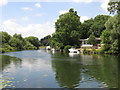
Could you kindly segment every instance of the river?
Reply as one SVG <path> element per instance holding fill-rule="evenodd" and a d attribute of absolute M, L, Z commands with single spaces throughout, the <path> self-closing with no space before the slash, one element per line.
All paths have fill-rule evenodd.
<path fill-rule="evenodd" d="M 10 81 L 6 87 L 7 88 L 13 88 L 11 87 L 18 88 L 119 88 L 120 84 L 119 85 L 120 78 L 118 77 L 120 73 L 118 68 L 120 67 L 119 62 L 120 56 L 104 55 L 84 55 L 80 54 L 76 55 L 70 55 L 67 53 L 59 53 L 61 52 L 51 53 L 50 51 L 40 50 L 30 50 L 26 51 L 22 51 L 5 53 L 1 55 L 0 56 L 2 58 L 0 61 L 2 64 L 0 68 L 0 74 L 2 74 L 4 78 L 11 78 Z"/>

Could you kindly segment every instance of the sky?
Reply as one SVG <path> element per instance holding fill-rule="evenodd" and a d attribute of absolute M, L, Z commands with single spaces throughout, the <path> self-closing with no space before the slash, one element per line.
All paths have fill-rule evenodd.
<path fill-rule="evenodd" d="M 77 12 L 80 17 L 80 20 L 83 24 L 84 20 L 89 20 L 87 19 L 93 18 L 97 15 L 109 15 L 109 13 L 107 11 L 107 2 L 108 4 L 109 0 L 101 0 L 101 2 L 96 0 L 71 0 L 67 1 L 57 0 L 0 0 L 0 31 L 5 31 L 9 33 L 11 35 L 16 34 L 14 33 L 22 34 L 23 37 L 34 36 L 39 38 L 40 39 L 46 36 L 46 35 L 50 35 L 55 32 L 55 26 L 54 24 L 59 17 L 59 15 L 66 13 L 70 8 L 74 8 L 75 12 L 76 10 Z"/>

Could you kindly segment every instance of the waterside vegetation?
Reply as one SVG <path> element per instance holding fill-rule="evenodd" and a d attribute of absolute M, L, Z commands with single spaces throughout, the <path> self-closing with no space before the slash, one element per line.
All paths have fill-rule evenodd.
<path fill-rule="evenodd" d="M 0 32 L 0 37 L 2 38 L 1 42 L 2 41 L 0 45 L 0 49 L 1 53 L 10 52 L 24 50 L 29 50 L 38 49 L 40 44 L 39 41 L 39 39 L 37 37 L 31 36 L 24 38 L 23 38 L 21 34 L 15 34 L 12 36 L 10 35 L 6 32 Z"/>
<path fill-rule="evenodd" d="M 101 48 L 102 49 L 97 49 L 93 48 L 89 50 L 89 49 L 84 48 L 83 52 L 88 52 L 103 53 L 116 54 L 120 54 L 120 2 L 112 2 L 112 0 L 110 0 L 109 4 L 108 2 L 109 7 L 108 10 L 111 13 L 109 14 L 114 14 L 113 16 L 105 15 L 98 15 L 95 17 L 85 21 L 82 24 L 80 21 L 80 17 L 74 9 L 72 7 L 67 13 L 63 14 L 61 14 L 55 23 L 55 27 L 56 31 L 51 35 L 49 35 L 45 37 L 40 40 L 36 37 L 31 36 L 29 37 L 23 38 L 21 34 L 15 34 L 12 36 L 11 36 L 6 32 L 0 32 L 0 35 L 2 38 L 1 42 L 2 40 L 1 49 L 2 53 L 11 51 L 24 50 L 39 49 L 40 46 L 47 46 L 49 45 L 57 50 L 62 51 L 67 51 L 70 47 L 80 48 L 81 44 L 80 39 L 84 39 L 89 38 L 87 43 L 93 45 L 93 46 L 99 43 L 95 40 L 96 37 L 101 39 L 100 45 L 101 44 L 103 44 Z"/>

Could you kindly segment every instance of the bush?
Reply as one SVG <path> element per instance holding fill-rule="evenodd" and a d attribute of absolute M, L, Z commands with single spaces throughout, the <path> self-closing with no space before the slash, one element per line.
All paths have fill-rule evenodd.
<path fill-rule="evenodd" d="M 67 50 L 71 48 L 71 46 L 70 45 L 66 45 L 64 48 L 64 51 L 67 52 L 69 51 Z"/>
<path fill-rule="evenodd" d="M 6 48 L 1 48 L 2 50 L 1 51 L 2 53 L 9 52 L 10 52 L 10 50 Z"/>
<path fill-rule="evenodd" d="M 78 45 L 74 45 L 74 48 L 79 48 L 79 46 Z"/>
<path fill-rule="evenodd" d="M 59 42 L 55 43 L 55 46 L 56 50 L 61 51 L 59 50 L 64 49 L 64 47 L 63 43 L 57 43 Z"/>
<path fill-rule="evenodd" d="M 112 45 L 110 51 L 111 49 L 112 53 L 119 53 L 119 45 L 118 40 L 117 41 L 116 39 Z"/>
<path fill-rule="evenodd" d="M 102 46 L 102 51 L 108 51 L 110 48 L 111 47 L 110 44 L 106 44 Z"/>
<path fill-rule="evenodd" d="M 5 43 L 5 45 L 4 43 L 1 49 L 0 48 L 1 52 L 1 53 L 10 52 L 11 51 L 15 51 L 16 49 L 12 47 L 8 44 Z"/>
<path fill-rule="evenodd" d="M 25 50 L 33 50 L 38 48 L 36 47 L 28 41 L 27 41 L 25 46 L 24 47 Z"/>

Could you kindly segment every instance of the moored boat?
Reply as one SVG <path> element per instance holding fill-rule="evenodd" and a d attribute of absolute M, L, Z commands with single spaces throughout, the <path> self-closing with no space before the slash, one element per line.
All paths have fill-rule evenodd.
<path fill-rule="evenodd" d="M 74 53 L 79 54 L 80 53 L 79 50 L 75 49 L 76 48 L 71 48 L 70 50 L 69 48 L 69 53 Z"/>

